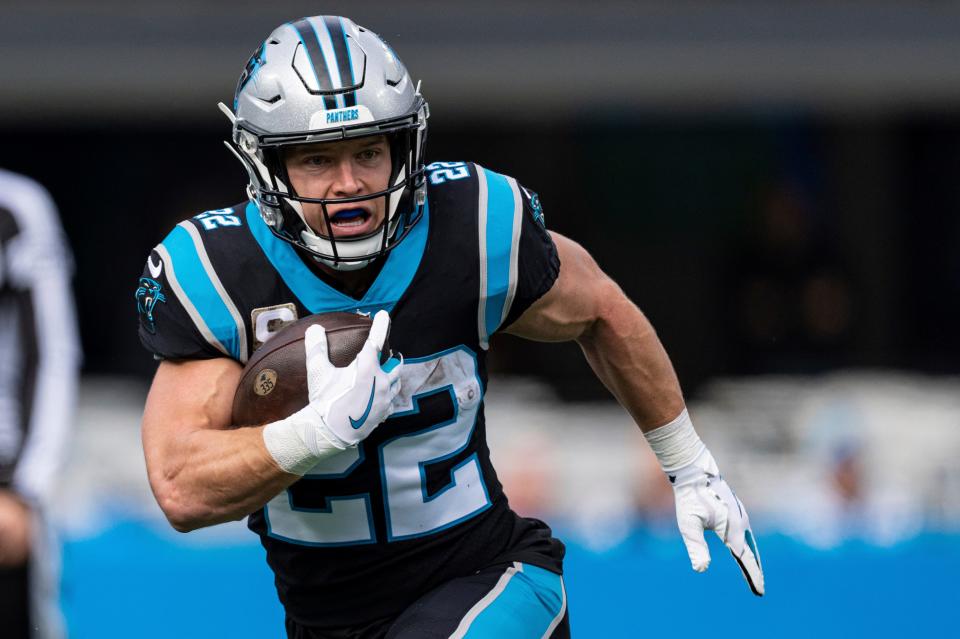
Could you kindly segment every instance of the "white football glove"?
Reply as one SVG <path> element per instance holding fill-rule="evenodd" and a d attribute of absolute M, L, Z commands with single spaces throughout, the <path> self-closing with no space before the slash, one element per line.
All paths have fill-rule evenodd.
<path fill-rule="evenodd" d="M 381 366 L 380 355 L 389 330 L 390 320 L 388 312 L 380 310 L 375 316 L 366 342 L 354 360 L 347 367 L 337 368 L 330 362 L 325 329 L 319 325 L 310 326 L 305 333 L 305 346 L 309 404 L 296 415 L 314 424 L 316 437 L 322 437 L 328 442 L 341 449 L 357 445 L 390 415 L 392 402 L 400 390 L 400 377 L 401 361 L 393 357 Z M 311 440 L 307 438 L 307 444 L 312 450 Z"/>
<path fill-rule="evenodd" d="M 764 595 L 764 577 L 759 554 L 750 526 L 749 518 L 742 503 L 722 477 L 710 452 L 704 447 L 698 457 L 688 465 L 667 473 L 675 491 L 676 511 L 679 528 L 688 552 L 693 569 L 698 572 L 704 572 L 712 561 L 704 535 L 704 530 L 713 530 L 722 540 L 738 563 L 749 586 L 756 596 Z"/>
<path fill-rule="evenodd" d="M 392 412 L 392 405 L 401 388 L 400 373 L 402 362 L 392 357 L 381 366 L 380 357 L 390 325 L 389 314 L 380 310 L 375 316 L 366 342 L 354 360 L 347 367 L 337 368 L 330 362 L 325 330 L 319 325 L 308 327 L 304 337 L 309 404 L 286 418 L 264 425 L 263 440 L 267 450 L 282 471 L 303 476 L 321 460 L 362 441 Z"/>

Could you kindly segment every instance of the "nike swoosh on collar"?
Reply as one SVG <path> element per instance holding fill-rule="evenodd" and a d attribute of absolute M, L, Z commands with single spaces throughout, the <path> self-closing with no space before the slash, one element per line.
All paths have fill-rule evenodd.
<path fill-rule="evenodd" d="M 369 399 L 365 410 L 359 419 L 355 420 L 348 415 L 349 422 L 354 429 L 360 429 L 364 424 L 371 410 L 376 386 L 376 377 L 374 379 Z"/>

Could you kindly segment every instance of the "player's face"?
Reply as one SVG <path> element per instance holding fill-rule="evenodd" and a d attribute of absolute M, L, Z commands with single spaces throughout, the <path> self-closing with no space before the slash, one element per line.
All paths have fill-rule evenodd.
<path fill-rule="evenodd" d="M 316 144 L 298 145 L 287 151 L 284 156 L 287 172 L 294 190 L 300 197 L 331 199 L 366 195 L 385 190 L 388 185 L 391 168 L 389 144 L 385 136 L 370 137 Z M 320 204 L 302 202 L 304 217 L 313 230 L 324 236 L 343 237 L 354 237 L 368 234 L 380 227 L 384 220 L 386 207 L 385 197 L 370 200 L 326 206 L 330 222 L 328 227 Z"/>

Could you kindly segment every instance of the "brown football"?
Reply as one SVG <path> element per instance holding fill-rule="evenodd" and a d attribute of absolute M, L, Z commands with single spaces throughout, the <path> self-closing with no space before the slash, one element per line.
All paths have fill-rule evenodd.
<path fill-rule="evenodd" d="M 344 367 L 350 364 L 362 348 L 367 338 L 372 322 L 370 317 L 355 313 L 334 312 L 308 316 L 286 326 L 253 353 L 243 370 L 233 401 L 233 424 L 239 426 L 263 424 L 285 418 L 308 404 L 304 335 L 308 327 L 315 324 L 321 324 L 326 331 L 330 360 L 336 367 Z M 390 349 L 385 345 L 382 352 L 388 353 Z"/>

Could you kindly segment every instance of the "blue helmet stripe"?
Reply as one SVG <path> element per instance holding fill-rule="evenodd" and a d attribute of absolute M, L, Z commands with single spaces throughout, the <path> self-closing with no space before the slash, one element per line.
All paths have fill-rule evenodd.
<path fill-rule="evenodd" d="M 345 108 L 344 96 L 341 91 L 343 87 L 343 79 L 341 75 L 341 69 L 338 63 L 336 52 L 332 36 L 326 22 L 326 18 L 321 18 L 320 24 L 323 28 L 318 28 L 316 19 L 311 19 L 311 24 L 320 47 L 320 51 L 324 59 L 324 63 L 329 73 L 333 88 L 334 96 L 338 108 Z"/>
<path fill-rule="evenodd" d="M 352 59 L 342 18 L 328 16 L 323 19 L 331 40 L 339 74 L 342 89 L 356 86 L 352 65 Z M 349 107 L 356 106 L 356 91 L 351 91 L 343 96 L 344 106 Z"/>
<path fill-rule="evenodd" d="M 308 57 L 318 85 L 318 91 L 310 93 L 331 93 L 335 90 L 325 56 L 323 55 L 319 39 L 313 25 L 308 19 L 304 18 L 289 25 L 295 29 Z M 328 110 L 337 108 L 336 98 L 332 95 L 324 95 L 324 106 Z"/>

